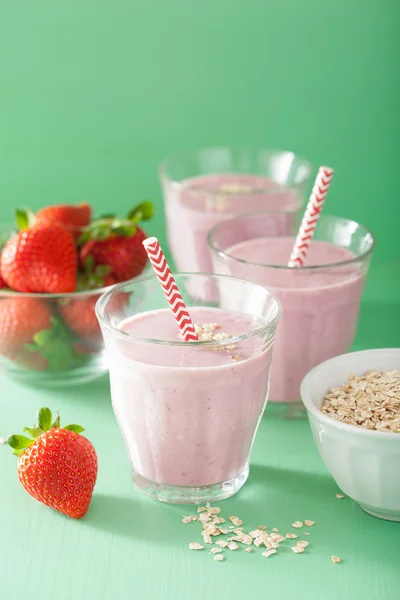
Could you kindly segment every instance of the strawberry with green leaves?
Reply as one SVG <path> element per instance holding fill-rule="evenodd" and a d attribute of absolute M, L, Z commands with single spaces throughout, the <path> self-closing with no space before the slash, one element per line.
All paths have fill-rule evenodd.
<path fill-rule="evenodd" d="M 110 268 L 109 275 L 114 278 L 116 282 L 126 281 L 139 275 L 143 270 L 147 261 L 147 255 L 142 245 L 143 241 L 147 236 L 137 223 L 151 219 L 154 213 L 152 203 L 145 201 L 137 206 L 128 214 L 126 219 L 120 220 L 110 215 L 94 221 L 89 226 L 85 228 L 78 242 L 80 248 L 80 260 L 82 265 L 86 264 L 89 258 L 93 261 L 95 266 L 105 266 Z"/>
<path fill-rule="evenodd" d="M 17 471 L 19 479 L 22 485 L 29 494 L 40 502 L 74 519 L 81 519 L 88 510 L 97 478 L 98 462 L 96 451 L 90 441 L 80 434 L 85 430 L 80 425 L 71 425 L 61 428 L 58 412 L 53 422 L 52 414 L 49 408 L 41 408 L 38 412 L 38 423 L 31 428 L 25 427 L 23 431 L 29 435 L 12 435 L 6 440 L 19 458 Z"/>
<path fill-rule="evenodd" d="M 0 301 L 0 354 L 21 365 L 36 370 L 45 370 L 48 366 L 47 358 L 40 354 L 34 354 L 28 350 L 27 345 L 34 343 L 34 337 L 38 332 L 51 328 L 51 313 L 48 307 L 38 299 L 27 297 L 14 297 L 10 296 Z"/>
<path fill-rule="evenodd" d="M 53 372 L 65 371 L 74 367 L 82 366 L 85 362 L 80 353 L 75 350 L 68 331 L 63 323 L 53 315 L 49 303 L 33 297 L 15 296 L 10 295 L 0 301 L 0 354 L 26 368 L 40 371 L 47 370 Z"/>
<path fill-rule="evenodd" d="M 59 223 L 46 222 L 30 225 L 29 215 L 24 211 L 17 211 L 17 222 L 21 230 L 9 240 L 2 249 L 0 260 L 0 270 L 3 278 L 9 287 L 16 291 L 25 292 L 62 293 L 75 291 L 76 286 L 77 262 L 78 258 L 73 235 L 69 230 Z"/>

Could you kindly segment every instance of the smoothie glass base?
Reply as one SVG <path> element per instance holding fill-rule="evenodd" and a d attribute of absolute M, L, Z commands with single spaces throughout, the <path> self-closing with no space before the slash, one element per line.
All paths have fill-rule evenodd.
<path fill-rule="evenodd" d="M 175 504 L 202 504 L 206 502 L 216 502 L 230 497 L 239 491 L 247 480 L 249 473 L 249 466 L 247 465 L 236 477 L 213 485 L 196 487 L 186 486 L 176 486 L 154 482 L 136 473 L 132 474 L 134 484 L 150 497 L 159 501 Z"/>

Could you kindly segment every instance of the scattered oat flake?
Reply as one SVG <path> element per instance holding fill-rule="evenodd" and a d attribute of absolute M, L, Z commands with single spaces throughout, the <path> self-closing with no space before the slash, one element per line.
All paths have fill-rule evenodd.
<path fill-rule="evenodd" d="M 235 526 L 239 526 L 243 524 L 243 521 L 236 516 L 230 516 L 229 519 Z"/>
<path fill-rule="evenodd" d="M 266 530 L 266 526 L 262 525 L 259 525 L 258 528 L 260 530 Z"/>
<path fill-rule="evenodd" d="M 228 549 L 233 551 L 238 549 L 239 547 L 239 545 L 234 541 L 230 541 L 228 545 Z"/>
<path fill-rule="evenodd" d="M 332 562 L 336 563 L 340 563 L 341 562 L 341 558 L 340 558 L 336 556 L 332 556 L 331 558 Z"/>
<path fill-rule="evenodd" d="M 214 560 L 219 561 L 219 562 L 224 560 L 224 556 L 221 554 L 217 554 L 214 556 Z"/>
<path fill-rule="evenodd" d="M 204 543 L 208 544 L 212 544 L 213 542 L 211 536 L 207 534 L 203 535 L 203 537 Z"/>
<path fill-rule="evenodd" d="M 245 535 L 242 540 L 242 543 L 246 545 L 251 545 L 253 542 L 253 538 L 249 535 Z"/>
<path fill-rule="evenodd" d="M 304 548 L 308 546 L 310 544 L 306 541 L 301 540 L 297 541 L 297 546 L 299 546 Z"/>
<path fill-rule="evenodd" d="M 253 530 L 249 532 L 249 535 L 253 538 L 255 538 L 260 537 L 260 536 L 262 532 L 258 529 L 257 530 Z"/>
<path fill-rule="evenodd" d="M 275 527 L 273 527 L 272 530 L 272 532 L 277 533 L 279 532 L 279 529 Z"/>
<path fill-rule="evenodd" d="M 302 528 L 303 526 L 303 522 L 299 521 L 296 521 L 292 523 L 292 527 L 297 528 Z M 313 524 L 313 522 L 309 521 L 310 524 Z M 307 522 L 306 523 L 307 525 Z"/>
<path fill-rule="evenodd" d="M 336 498 L 341 499 L 343 499 L 345 497 L 344 494 L 338 493 L 336 494 Z"/>
<path fill-rule="evenodd" d="M 224 535 L 228 533 L 229 531 L 228 529 L 224 528 L 220 528 L 220 530 L 221 534 L 225 534 Z"/>
<path fill-rule="evenodd" d="M 292 551 L 295 553 L 302 553 L 304 552 L 304 548 L 301 546 L 296 545 L 296 546 L 291 547 Z"/>
<path fill-rule="evenodd" d="M 284 541 L 285 537 L 278 533 L 272 533 L 270 536 L 271 540 L 275 541 L 276 542 L 280 542 Z"/>
<path fill-rule="evenodd" d="M 251 553 L 252 551 L 253 553 L 253 548 L 249 547 L 247 547 L 246 549 L 245 547 L 245 552 Z"/>
<path fill-rule="evenodd" d="M 190 516 L 184 516 L 182 519 L 182 523 L 187 524 L 191 522 L 192 520 Z"/>
<path fill-rule="evenodd" d="M 196 542 L 193 542 L 189 543 L 189 549 L 192 550 L 200 550 L 204 548 L 205 547 Z"/>
<path fill-rule="evenodd" d="M 199 513 L 208 510 L 205 507 L 201 506 L 200 505 L 197 509 L 198 514 Z"/>
<path fill-rule="evenodd" d="M 315 523 L 314 521 L 310 520 L 305 520 L 304 523 L 306 526 L 310 527 L 314 525 Z"/>
<path fill-rule="evenodd" d="M 306 536 L 309 536 L 311 534 L 308 532 L 304 532 L 305 537 Z"/>
<path fill-rule="evenodd" d="M 208 513 L 212 515 L 218 515 L 221 511 L 222 510 L 218 507 L 211 507 L 208 509 Z"/>
<path fill-rule="evenodd" d="M 288 533 L 287 533 L 285 537 L 288 539 L 296 539 L 298 536 L 294 533 L 290 532 Z"/>
<path fill-rule="evenodd" d="M 228 542 L 225 540 L 218 540 L 214 543 L 217 544 L 219 546 L 223 548 L 228 546 Z"/>
<path fill-rule="evenodd" d="M 212 548 L 211 548 L 210 552 L 214 554 L 221 553 L 223 549 L 214 547 Z"/>
<path fill-rule="evenodd" d="M 254 544 L 257 548 L 258 547 L 263 544 L 263 541 L 261 537 L 259 537 L 254 539 Z"/>
<path fill-rule="evenodd" d="M 262 553 L 262 556 L 267 558 L 274 554 L 276 554 L 277 551 L 275 549 L 271 549 Z"/>

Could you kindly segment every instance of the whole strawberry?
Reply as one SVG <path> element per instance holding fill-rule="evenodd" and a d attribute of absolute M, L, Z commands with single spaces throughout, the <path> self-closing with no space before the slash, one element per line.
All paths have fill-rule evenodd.
<path fill-rule="evenodd" d="M 59 372 L 83 365 L 82 353 L 76 351 L 68 329 L 52 312 L 52 304 L 45 300 L 32 297 L 10 295 L 0 301 L 0 355 L 26 368 L 40 371 Z"/>
<path fill-rule="evenodd" d="M 27 346 L 34 343 L 34 337 L 39 331 L 51 329 L 51 313 L 47 305 L 36 298 L 24 297 L 14 297 L 10 296 L 0 301 L 0 354 L 24 366 L 32 368 L 35 370 L 42 370 L 46 369 L 48 365 L 48 361 L 42 354 L 31 352 Z"/>
<path fill-rule="evenodd" d="M 79 340 L 84 342 L 88 349 L 94 351 L 103 346 L 101 330 L 95 312 L 95 305 L 100 295 L 95 295 L 87 297 L 74 299 L 68 299 L 60 301 L 59 310 L 60 315 L 67 326 Z"/>
<path fill-rule="evenodd" d="M 42 208 L 34 215 L 34 223 L 47 223 L 49 222 L 61 224 L 70 229 L 75 234 L 79 234 L 82 228 L 90 224 L 92 213 L 91 207 L 86 201 L 75 205 L 54 205 Z"/>
<path fill-rule="evenodd" d="M 61 428 L 59 414 L 53 422 L 52 414 L 49 408 L 41 408 L 38 412 L 38 424 L 31 428 L 25 428 L 24 432 L 31 436 L 13 435 L 8 438 L 8 444 L 14 449 L 14 453 L 19 456 L 18 465 L 18 476 L 21 483 L 28 493 L 40 502 L 70 517 L 77 519 L 82 518 L 86 513 L 89 507 L 97 477 L 98 463 L 96 452 L 91 442 L 80 434 L 84 429 L 78 425 L 71 425 Z"/>
<path fill-rule="evenodd" d="M 3 278 L 9 287 L 16 291 L 25 292 L 62 293 L 76 291 L 77 253 L 74 238 L 70 231 L 58 223 L 39 223 L 22 230 L 8 241 L 1 252 L 0 269 Z"/>
<path fill-rule="evenodd" d="M 138 221 L 150 219 L 153 215 L 153 208 L 151 202 L 143 202 L 130 212 L 125 220 L 119 220 L 112 216 L 94 221 L 83 233 L 78 243 L 81 247 L 80 254 L 80 261 L 83 266 L 90 258 L 96 266 L 109 266 L 111 276 L 118 282 L 125 281 L 139 275 L 143 270 L 147 261 L 147 255 L 142 245 L 142 241 L 147 237 L 143 230 L 137 226 Z"/>

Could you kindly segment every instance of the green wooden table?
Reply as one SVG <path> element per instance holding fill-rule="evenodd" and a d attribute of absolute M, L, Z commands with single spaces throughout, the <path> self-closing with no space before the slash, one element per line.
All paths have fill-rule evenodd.
<path fill-rule="evenodd" d="M 39 504 L 24 492 L 16 477 L 16 459 L 6 446 L 0 448 L 0 596 L 8 599 L 73 600 L 122 600 L 134 598 L 184 600 L 248 598 L 272 596 L 287 600 L 348 600 L 358 597 L 368 600 L 397 600 L 400 596 L 400 524 L 378 520 L 366 514 L 350 499 L 336 499 L 338 489 L 319 457 L 306 420 L 286 421 L 277 407 L 269 406 L 261 423 L 253 453 L 249 481 L 235 497 L 219 503 L 225 516 L 239 515 L 250 530 L 262 524 L 286 533 L 294 521 L 308 519 L 315 521 L 308 537 L 298 536 L 310 542 L 306 552 L 296 555 L 287 549 L 268 559 L 262 558 L 260 548 L 247 555 L 242 548 L 227 555 L 225 562 L 217 563 L 207 551 L 193 552 L 188 549 L 189 542 L 201 540 L 199 523 L 182 524 L 181 516 L 194 513 L 193 507 L 164 505 L 149 499 L 133 487 L 126 452 L 113 415 L 107 377 L 85 387 L 68 390 L 37 390 L 15 384 L 3 378 L 0 389 L 0 436 L 20 431 L 22 425 L 30 424 L 38 407 L 44 405 L 60 410 L 64 422 L 77 421 L 86 426 L 86 434 L 95 445 L 99 458 L 99 476 L 89 513 L 80 521 L 73 521 Z M 386 289 L 388 301 L 383 305 L 374 299 L 374 290 L 386 271 L 382 266 L 372 271 L 355 347 L 400 345 L 397 288 Z M 331 555 L 342 557 L 342 564 L 332 564 Z M 398 264 L 386 267 L 394 276 Z"/>

